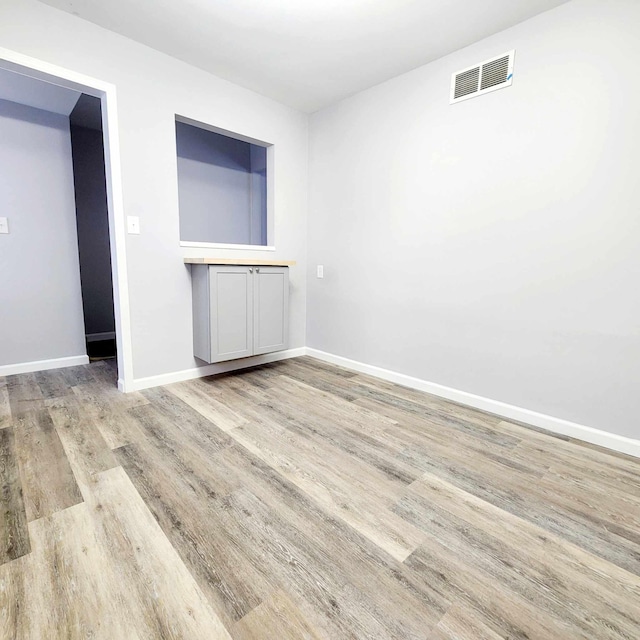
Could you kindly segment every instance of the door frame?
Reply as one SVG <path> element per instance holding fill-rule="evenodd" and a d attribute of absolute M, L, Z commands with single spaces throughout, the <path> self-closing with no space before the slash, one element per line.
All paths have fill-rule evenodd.
<path fill-rule="evenodd" d="M 133 377 L 132 344 L 126 248 L 125 217 L 122 186 L 122 170 L 118 131 L 116 87 L 114 85 L 14 51 L 0 47 L 0 68 L 94 96 L 101 99 L 109 230 L 115 318 L 118 372 L 118 390 L 125 392 L 133 390 Z"/>

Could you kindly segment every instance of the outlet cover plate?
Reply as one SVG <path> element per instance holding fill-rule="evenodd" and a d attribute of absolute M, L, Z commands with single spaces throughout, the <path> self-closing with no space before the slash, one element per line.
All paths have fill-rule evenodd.
<path fill-rule="evenodd" d="M 140 224 L 138 216 L 127 216 L 127 228 L 129 234 L 140 234 Z"/>

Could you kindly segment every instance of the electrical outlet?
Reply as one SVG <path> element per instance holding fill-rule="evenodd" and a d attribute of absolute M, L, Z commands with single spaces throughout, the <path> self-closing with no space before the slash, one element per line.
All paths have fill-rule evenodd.
<path fill-rule="evenodd" d="M 0 217 L 0 234 L 9 234 L 8 218 L 4 217 Z"/>
<path fill-rule="evenodd" d="M 129 234 L 140 234 L 140 224 L 138 216 L 127 216 L 127 228 Z"/>
<path fill-rule="evenodd" d="M 322 279 L 324 276 L 324 269 L 323 265 L 317 265 L 317 278 Z"/>

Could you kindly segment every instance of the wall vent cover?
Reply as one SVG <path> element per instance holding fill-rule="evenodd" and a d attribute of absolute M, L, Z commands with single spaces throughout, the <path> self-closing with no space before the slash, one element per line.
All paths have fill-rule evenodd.
<path fill-rule="evenodd" d="M 515 50 L 500 55 L 452 74 L 450 98 L 451 104 L 512 85 L 514 56 Z"/>

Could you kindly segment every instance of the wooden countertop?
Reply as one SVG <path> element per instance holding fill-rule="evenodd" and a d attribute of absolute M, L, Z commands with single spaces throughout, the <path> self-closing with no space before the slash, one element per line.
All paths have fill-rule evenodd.
<path fill-rule="evenodd" d="M 295 266 L 297 261 L 271 260 L 246 258 L 184 258 L 184 264 L 224 265 L 247 266 Z"/>

